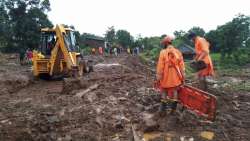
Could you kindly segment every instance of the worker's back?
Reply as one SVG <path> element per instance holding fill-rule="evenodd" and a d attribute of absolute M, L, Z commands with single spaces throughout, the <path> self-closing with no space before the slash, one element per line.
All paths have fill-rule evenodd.
<path fill-rule="evenodd" d="M 176 49 L 172 46 L 170 46 L 160 52 L 160 57 L 158 63 L 157 70 L 158 72 L 162 72 L 163 76 L 162 74 L 161 86 L 164 88 L 169 88 L 179 86 L 181 83 L 182 85 L 183 78 L 182 73 L 184 70 L 184 64 L 182 55 L 180 51 Z"/>

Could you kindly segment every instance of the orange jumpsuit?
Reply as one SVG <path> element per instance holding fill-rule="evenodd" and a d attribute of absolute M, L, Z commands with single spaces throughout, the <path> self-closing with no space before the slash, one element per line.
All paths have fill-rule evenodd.
<path fill-rule="evenodd" d="M 161 76 L 160 85 L 162 88 L 172 88 L 181 85 L 184 79 L 183 74 L 185 68 L 183 59 L 182 54 L 179 50 L 175 49 L 172 45 L 169 45 L 168 47 L 160 52 L 160 54 L 157 66 L 157 75 L 159 75 Z"/>
<path fill-rule="evenodd" d="M 207 64 L 207 68 L 204 69 L 198 72 L 198 76 L 210 76 L 214 75 L 214 73 L 212 61 L 210 56 L 209 55 L 209 45 L 208 41 L 205 41 L 207 40 L 201 37 L 197 36 L 195 40 L 195 47 L 196 57 L 194 58 L 198 59 L 202 52 L 204 51 L 208 54 L 202 59 L 200 60 L 202 60 Z"/>

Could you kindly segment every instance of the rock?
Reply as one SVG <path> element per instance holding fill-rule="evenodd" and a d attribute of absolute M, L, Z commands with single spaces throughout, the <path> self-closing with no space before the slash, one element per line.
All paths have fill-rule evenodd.
<path fill-rule="evenodd" d="M 72 137 L 70 135 L 66 135 L 64 139 L 63 137 L 63 141 L 72 141 Z"/>
<path fill-rule="evenodd" d="M 124 127 L 124 125 L 122 121 L 120 120 L 121 121 L 117 121 L 115 124 L 115 128 L 118 129 L 123 129 Z"/>
<path fill-rule="evenodd" d="M 200 135 L 201 137 L 206 139 L 209 140 L 213 140 L 214 136 L 214 132 L 206 131 L 204 131 L 200 133 Z"/>
<path fill-rule="evenodd" d="M 50 139 L 52 140 L 56 140 L 57 136 L 57 134 L 53 132 L 49 134 Z"/>
<path fill-rule="evenodd" d="M 145 95 L 146 93 L 146 87 L 142 87 L 138 89 L 137 88 L 137 92 L 140 94 Z"/>
<path fill-rule="evenodd" d="M 63 88 L 62 93 L 67 94 L 69 94 L 71 91 L 80 89 L 85 88 L 86 88 L 85 82 L 83 80 L 74 78 L 64 78 L 63 81 Z"/>
<path fill-rule="evenodd" d="M 9 122 L 9 119 L 5 119 L 7 120 L 2 120 L 0 123 L 4 124 L 5 123 Z"/>
<path fill-rule="evenodd" d="M 56 123 L 60 121 L 58 117 L 56 116 L 52 116 L 48 117 L 48 122 L 51 123 Z"/>
<path fill-rule="evenodd" d="M 112 138 L 112 141 L 120 141 L 120 138 L 118 134 L 116 134 L 115 137 Z"/>
<path fill-rule="evenodd" d="M 121 97 L 117 99 L 120 101 L 126 101 L 128 99 L 124 97 Z"/>
<path fill-rule="evenodd" d="M 96 122 L 100 127 L 101 128 L 103 128 L 103 122 L 102 118 L 98 116 L 98 118 L 97 116 L 95 120 Z"/>
<path fill-rule="evenodd" d="M 218 88 L 220 86 L 217 84 L 215 84 L 211 87 L 214 88 Z"/>
<path fill-rule="evenodd" d="M 88 101 L 91 103 L 97 99 L 97 97 L 95 93 L 91 92 L 89 93 L 87 94 L 89 95 L 86 95 Z"/>
<path fill-rule="evenodd" d="M 181 136 L 180 139 L 180 141 L 194 141 L 194 138 L 192 137 Z"/>
<path fill-rule="evenodd" d="M 7 88 L 3 87 L 2 89 L 1 87 L 0 94 L 0 95 L 4 95 L 9 94 L 9 92 Z"/>
<path fill-rule="evenodd" d="M 166 141 L 164 140 L 164 136 L 162 136 L 162 134 L 157 132 L 153 132 L 149 133 L 144 133 L 143 136 L 143 140 L 146 141 L 159 141 L 157 140 L 162 141 Z M 163 138 L 162 140 L 158 140 L 161 138 Z"/>
<path fill-rule="evenodd" d="M 43 125 L 40 126 L 40 130 L 42 133 L 46 133 L 49 132 L 49 127 L 44 125 Z"/>
<path fill-rule="evenodd" d="M 136 105 L 139 110 L 142 111 L 144 110 L 144 106 L 141 104 L 137 103 Z"/>
<path fill-rule="evenodd" d="M 218 84 L 218 81 L 214 80 L 215 79 L 208 78 L 207 81 L 207 83 L 214 84 Z"/>
<path fill-rule="evenodd" d="M 159 126 L 155 120 L 154 119 L 154 115 L 149 113 L 143 113 L 142 117 L 143 119 L 144 124 L 145 122 L 145 126 L 144 131 L 147 132 L 156 130 Z"/>
<path fill-rule="evenodd" d="M 65 108 L 63 108 L 59 113 L 60 118 L 61 117 L 65 115 Z"/>
<path fill-rule="evenodd" d="M 225 87 L 231 86 L 227 83 L 225 83 L 220 86 Z"/>

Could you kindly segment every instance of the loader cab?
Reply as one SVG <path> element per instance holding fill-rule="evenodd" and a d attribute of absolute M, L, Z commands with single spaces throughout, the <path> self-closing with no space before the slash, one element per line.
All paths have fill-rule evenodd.
<path fill-rule="evenodd" d="M 55 32 L 51 30 L 52 31 L 42 31 L 41 33 L 40 42 L 39 51 L 46 56 L 50 56 L 51 54 L 51 52 L 54 47 L 56 43 L 56 34 Z"/>
<path fill-rule="evenodd" d="M 75 36 L 74 31 L 70 29 L 66 29 L 66 34 L 64 34 L 64 40 L 67 48 L 69 52 L 79 52 L 79 48 L 77 44 L 76 45 L 76 40 Z"/>
<path fill-rule="evenodd" d="M 50 57 L 51 53 L 51 52 L 55 46 L 57 42 L 56 31 L 53 29 L 52 29 L 45 28 L 41 30 L 41 34 L 40 41 L 39 51 L 47 57 Z M 77 46 L 75 37 L 74 32 L 72 29 L 66 28 L 65 31 L 67 31 L 63 34 L 64 42 L 68 51 L 71 52 L 79 52 L 79 47 Z"/>

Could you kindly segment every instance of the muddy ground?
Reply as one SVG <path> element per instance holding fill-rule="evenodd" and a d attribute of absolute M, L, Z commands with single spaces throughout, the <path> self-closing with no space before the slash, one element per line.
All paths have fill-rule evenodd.
<path fill-rule="evenodd" d="M 111 57 L 89 56 L 87 57 L 94 61 L 94 72 L 84 75 L 84 77 L 76 79 L 66 78 L 63 80 L 55 80 L 47 81 L 33 78 L 31 74 L 31 66 L 18 66 L 18 62 L 11 58 L 3 59 L 0 65 L 0 141 L 134 141 L 142 141 L 143 139 L 147 141 L 173 141 L 190 140 L 199 141 L 208 140 L 200 136 L 200 132 L 207 131 L 215 134 L 211 140 L 220 141 L 246 141 L 250 140 L 250 93 L 246 91 L 232 91 L 228 86 L 227 81 L 238 80 L 246 82 L 250 79 L 249 73 L 243 73 L 248 75 L 248 77 L 231 76 L 221 75 L 217 76 L 216 80 L 211 83 L 209 92 L 217 96 L 218 100 L 217 116 L 215 122 L 208 122 L 202 118 L 198 117 L 187 111 L 181 114 L 178 110 L 175 114 L 158 117 L 159 99 L 159 94 L 153 90 L 154 71 L 152 67 L 142 63 L 138 57 L 123 55 L 119 57 Z"/>

